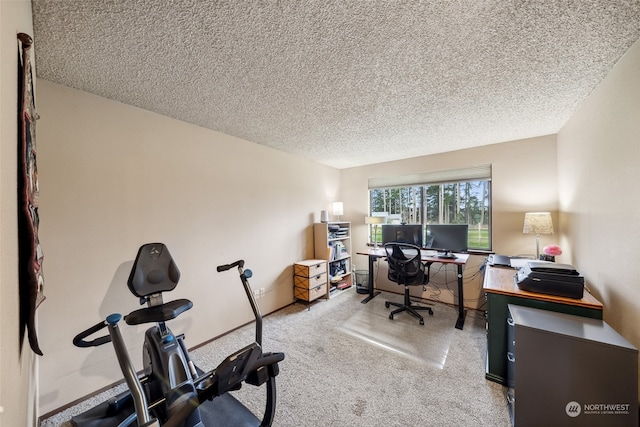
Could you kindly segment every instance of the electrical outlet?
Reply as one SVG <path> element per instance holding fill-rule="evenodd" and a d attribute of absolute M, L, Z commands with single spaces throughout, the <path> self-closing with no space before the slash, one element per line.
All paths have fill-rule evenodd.
<path fill-rule="evenodd" d="M 259 289 L 260 297 L 264 297 L 265 295 L 265 288 L 261 288 Z"/>
<path fill-rule="evenodd" d="M 261 296 L 261 293 L 259 289 L 255 289 L 257 290 L 254 290 L 254 295 L 257 299 L 258 298 Z"/>

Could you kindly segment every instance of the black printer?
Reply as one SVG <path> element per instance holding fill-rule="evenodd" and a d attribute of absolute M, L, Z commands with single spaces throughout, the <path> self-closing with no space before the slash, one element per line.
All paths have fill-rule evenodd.
<path fill-rule="evenodd" d="M 532 292 L 559 296 L 576 299 L 582 299 L 584 290 L 584 277 L 578 273 L 573 266 L 566 264 L 560 264 L 545 262 L 532 261 L 527 263 L 519 269 L 515 277 L 516 284 L 521 290 Z"/>

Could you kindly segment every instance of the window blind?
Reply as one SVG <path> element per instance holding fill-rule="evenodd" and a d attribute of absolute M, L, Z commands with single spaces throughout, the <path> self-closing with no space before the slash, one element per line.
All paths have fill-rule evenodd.
<path fill-rule="evenodd" d="M 412 186 L 428 184 L 439 184 L 464 181 L 491 180 L 491 164 L 482 165 L 464 168 L 426 172 L 415 174 L 401 176 L 379 177 L 369 178 L 368 183 L 368 188 L 373 189 Z"/>

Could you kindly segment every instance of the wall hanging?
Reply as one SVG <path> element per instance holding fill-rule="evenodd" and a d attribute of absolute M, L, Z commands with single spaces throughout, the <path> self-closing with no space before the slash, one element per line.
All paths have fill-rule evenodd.
<path fill-rule="evenodd" d="M 19 33 L 17 37 L 21 45 L 21 51 L 18 56 L 19 71 L 18 76 L 18 121 L 19 125 L 17 182 L 18 186 L 18 243 L 19 275 L 20 349 L 26 332 L 32 351 L 39 355 L 43 354 L 39 347 L 35 315 L 36 309 L 44 299 L 42 266 L 43 256 L 38 236 L 39 219 L 38 206 L 39 188 L 38 183 L 35 121 L 39 118 L 35 110 L 34 86 L 31 63 L 31 49 L 34 43 L 30 36 L 24 33 Z"/>

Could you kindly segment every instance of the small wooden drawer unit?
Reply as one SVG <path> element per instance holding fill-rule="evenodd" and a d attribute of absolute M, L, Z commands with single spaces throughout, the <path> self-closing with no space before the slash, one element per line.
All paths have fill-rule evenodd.
<path fill-rule="evenodd" d="M 294 264 L 294 298 L 310 302 L 327 294 L 327 262 L 324 260 L 314 260 L 301 261 Z"/>

